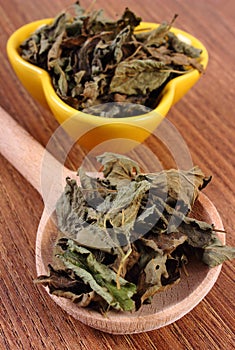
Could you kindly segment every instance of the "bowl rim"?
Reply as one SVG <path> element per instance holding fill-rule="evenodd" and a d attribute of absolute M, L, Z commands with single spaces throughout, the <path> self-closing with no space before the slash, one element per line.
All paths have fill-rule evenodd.
<path fill-rule="evenodd" d="M 27 61 L 20 56 L 19 49 L 20 44 L 30 36 L 33 32 L 41 27 L 51 23 L 54 18 L 45 18 L 43 19 L 34 21 L 22 26 L 12 33 L 7 42 L 7 53 L 10 61 L 15 60 L 19 64 L 36 73 L 40 79 L 45 98 L 49 108 L 50 108 L 51 103 L 58 105 L 68 115 L 75 118 L 77 117 L 81 120 L 91 123 L 95 126 L 100 126 L 100 124 L 124 124 L 131 124 L 141 120 L 142 122 L 146 119 L 152 118 L 154 114 L 162 117 L 163 118 L 177 101 L 174 101 L 176 88 L 179 82 L 188 81 L 192 79 L 196 80 L 200 77 L 201 73 L 195 68 L 186 73 L 174 78 L 167 83 L 159 95 L 159 101 L 155 109 L 143 114 L 136 116 L 117 118 L 109 118 L 92 115 L 75 109 L 63 101 L 57 94 L 52 84 L 51 77 L 47 71 Z M 205 71 L 208 63 L 208 52 L 204 45 L 196 38 L 190 34 L 182 30 L 172 26 L 171 31 L 186 38 L 188 40 L 195 46 L 202 49 L 201 63 Z M 141 22 L 135 29 L 142 28 L 148 30 L 156 28 L 160 23 L 146 22 Z M 164 104 L 165 106 L 165 115 L 158 112 Z M 65 116 L 65 120 L 69 119 Z M 50 103 L 47 100 L 53 101 Z"/>

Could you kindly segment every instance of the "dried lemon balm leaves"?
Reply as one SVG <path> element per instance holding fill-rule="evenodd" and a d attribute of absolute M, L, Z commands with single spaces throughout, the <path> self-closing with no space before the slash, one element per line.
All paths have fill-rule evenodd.
<path fill-rule="evenodd" d="M 99 115 L 100 111 L 94 107 L 109 102 L 123 102 L 142 105 L 151 108 L 156 108 L 157 99 L 167 82 L 175 77 L 194 69 L 202 72 L 203 68 L 200 62 L 201 50 L 180 40 L 170 29 L 177 16 L 176 15 L 170 23 L 164 22 L 155 29 L 147 32 L 142 32 L 137 28 L 142 20 L 127 7 L 118 20 L 111 20 L 105 17 L 102 10 L 94 10 L 86 11 L 76 2 L 72 7 L 61 13 L 49 24 L 39 28 L 24 42 L 20 46 L 20 54 L 27 61 L 44 69 L 50 74 L 55 91 L 62 100 L 76 109 L 92 114 Z M 104 117 L 117 117 L 112 115 L 104 113 Z M 127 111 L 131 115 L 135 115 L 136 111 Z"/>
<path fill-rule="evenodd" d="M 139 165 L 128 157 L 112 153 L 105 153 L 97 157 L 103 168 L 102 178 L 93 178 L 88 176 L 83 168 L 79 169 L 80 184 L 68 177 L 65 189 L 57 203 L 56 209 L 58 228 L 58 237 L 53 257 L 55 265 L 49 267 L 49 275 L 36 278 L 36 283 L 49 287 L 49 291 L 54 295 L 70 299 L 82 307 L 92 307 L 103 311 L 112 308 L 119 311 L 133 311 L 138 309 L 145 303 L 149 303 L 154 295 L 180 282 L 186 264 L 201 262 L 211 267 L 217 266 L 227 260 L 235 258 L 235 248 L 223 245 L 217 235 L 216 228 L 211 224 L 195 219 L 189 215 L 202 189 L 210 182 L 211 178 L 204 175 L 198 166 L 186 171 L 173 169 L 154 173 L 142 173 Z"/>

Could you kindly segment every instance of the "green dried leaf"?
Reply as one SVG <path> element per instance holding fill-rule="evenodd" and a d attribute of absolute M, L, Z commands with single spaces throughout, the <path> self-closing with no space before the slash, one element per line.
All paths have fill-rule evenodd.
<path fill-rule="evenodd" d="M 39 44 L 40 49 L 38 53 L 39 55 L 43 55 L 41 54 L 49 52 L 50 47 L 51 49 L 51 44 L 48 39 L 46 35 L 42 32 L 41 36 L 39 36 L 38 37 L 35 42 L 35 51 L 37 51 L 36 45 L 36 41 L 37 43 L 39 39 L 40 41 L 40 46 Z M 40 39 L 38 38 L 40 37 Z"/>
<path fill-rule="evenodd" d="M 62 52 L 61 45 L 64 33 L 63 31 L 56 39 L 55 41 L 48 52 L 47 56 L 48 62 L 48 68 L 49 70 L 54 67 L 53 61 L 59 62 L 59 58 L 60 58 Z"/>
<path fill-rule="evenodd" d="M 117 253 L 119 249 L 120 245 L 116 237 L 112 237 L 113 229 L 106 229 L 98 224 L 91 224 L 79 227 L 73 226 L 74 229 L 69 232 L 69 234 L 65 231 L 66 236 L 72 238 L 80 245 L 86 247 L 94 249 L 98 249 L 101 251 L 113 254 Z"/>
<path fill-rule="evenodd" d="M 180 40 L 174 33 L 170 32 L 168 35 L 168 38 L 170 46 L 172 47 L 175 52 L 182 53 L 188 56 L 193 58 L 197 58 L 200 57 L 201 51 L 201 50 Z"/>
<path fill-rule="evenodd" d="M 131 299 L 136 290 L 136 286 L 133 284 L 120 277 L 119 279 L 120 289 L 118 289 L 116 284 L 117 274 L 105 265 L 98 262 L 89 250 L 75 245 L 73 241 L 68 240 L 66 250 L 59 256 L 66 268 L 70 269 L 88 285 L 111 306 L 116 309 L 119 310 L 129 311 L 134 309 L 135 305 L 133 300 Z"/>
<path fill-rule="evenodd" d="M 170 74 L 168 71 L 163 71 L 163 67 L 162 63 L 149 59 L 144 60 L 133 60 L 128 62 L 124 61 L 119 64 L 116 69 L 110 85 L 110 93 L 120 93 L 130 95 L 137 94 L 141 93 L 145 95 L 146 93 L 158 88 L 166 81 Z"/>
<path fill-rule="evenodd" d="M 68 178 L 66 180 L 66 185 L 64 191 L 61 196 L 57 202 L 56 207 L 56 211 L 58 228 L 63 232 L 73 232 L 75 227 L 79 227 L 83 225 L 85 220 L 86 210 L 86 202 L 84 198 L 81 190 L 78 186 L 76 181 Z"/>
<path fill-rule="evenodd" d="M 152 30 L 148 31 L 140 32 L 139 34 L 137 31 L 136 36 L 137 40 L 141 41 L 142 43 L 143 41 L 146 46 L 151 46 L 160 47 L 167 44 L 167 35 L 169 32 L 174 22 L 178 16 L 179 15 L 175 15 L 169 24 L 167 21 L 162 22 L 158 27 Z"/>
<path fill-rule="evenodd" d="M 119 187 L 118 185 L 122 186 L 125 182 L 128 183 L 133 179 L 140 173 L 140 168 L 138 164 L 134 161 L 128 157 L 110 152 L 106 152 L 101 155 L 97 157 L 97 161 L 104 165 L 102 170 L 105 178 L 109 181 L 111 185 Z"/>
<path fill-rule="evenodd" d="M 203 248 L 209 245 L 210 245 L 212 239 L 214 234 L 213 226 L 205 222 L 193 219 L 193 218 L 186 217 L 184 216 L 182 221 L 178 229 L 183 234 L 187 235 L 187 241 L 189 245 L 195 248 Z"/>
<path fill-rule="evenodd" d="M 157 196 L 162 198 L 169 205 L 173 207 L 177 204 L 182 212 L 189 212 L 194 204 L 199 194 L 200 190 L 207 186 L 211 179 L 211 177 L 206 177 L 203 173 L 200 168 L 196 166 L 188 171 L 178 170 L 172 169 L 165 171 L 153 174 L 146 174 L 146 179 L 151 182 L 152 187 L 157 188 Z"/>
<path fill-rule="evenodd" d="M 202 261 L 210 267 L 213 267 L 221 264 L 225 261 L 227 260 L 231 260 L 235 258 L 235 247 L 227 246 L 222 244 L 220 240 L 214 235 L 212 241 L 209 245 L 205 247 L 203 252 Z"/>
<path fill-rule="evenodd" d="M 104 214 L 105 219 L 109 221 L 111 225 L 115 227 L 128 226 L 129 229 L 133 227 L 136 218 L 140 207 L 143 196 L 148 191 L 150 187 L 149 183 L 147 181 L 139 183 L 134 182 L 130 182 L 128 186 L 122 186 L 114 197 L 113 200 L 109 202 L 109 207 L 106 205 L 102 205 L 102 204 L 98 206 L 97 210 Z M 106 212 L 102 209 L 105 208 Z"/>
<path fill-rule="evenodd" d="M 166 43 L 167 39 L 167 35 L 169 32 L 174 22 L 177 17 L 177 15 L 175 15 L 170 23 L 166 22 L 161 23 L 157 28 L 151 31 L 145 41 L 145 43 L 147 46 L 151 46 L 153 45 L 158 47 Z"/>

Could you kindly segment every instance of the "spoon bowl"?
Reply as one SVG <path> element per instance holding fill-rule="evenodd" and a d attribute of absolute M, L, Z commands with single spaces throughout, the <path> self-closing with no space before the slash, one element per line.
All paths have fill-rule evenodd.
<path fill-rule="evenodd" d="M 183 275 L 179 284 L 165 291 L 155 295 L 150 305 L 143 305 L 136 313 L 109 311 L 105 316 L 89 308 L 82 308 L 66 299 L 50 295 L 56 303 L 70 315 L 87 325 L 105 332 L 116 334 L 125 334 L 136 333 L 153 330 L 167 325 L 182 317 L 194 308 L 207 294 L 213 286 L 219 275 L 221 269 L 221 265 L 210 269 L 201 263 L 194 264 L 192 260 L 187 266 L 189 276 Z M 47 156 L 50 161 L 47 163 L 54 168 L 58 166 L 61 170 L 62 165 L 39 144 L 23 129 L 0 107 L 0 151 L 31 184 L 42 194 L 41 187 L 40 170 L 43 157 Z M 57 229 L 55 216 L 52 205 L 51 210 L 45 209 L 41 218 L 37 233 L 36 242 L 36 266 L 38 275 L 48 274 L 48 264 L 53 262 L 52 254 L 57 237 Z M 197 219 L 202 220 L 215 225 L 218 230 L 223 230 L 223 225 L 220 217 L 215 207 L 207 197 L 201 193 L 193 209 L 193 216 Z M 74 177 L 75 173 L 63 167 L 63 179 L 67 176 Z M 61 189 L 61 185 L 53 189 L 54 197 L 56 201 L 60 194 Z M 225 237 L 224 233 L 217 233 L 224 244 L 225 242 Z"/>

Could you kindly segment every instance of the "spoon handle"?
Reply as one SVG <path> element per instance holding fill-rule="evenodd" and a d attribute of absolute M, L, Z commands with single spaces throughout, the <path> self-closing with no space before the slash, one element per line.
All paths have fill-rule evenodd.
<path fill-rule="evenodd" d="M 41 184 L 41 172 L 40 172 L 42 160 L 45 155 L 50 159 L 50 164 L 55 164 L 55 166 L 59 166 L 59 162 L 51 155 L 25 130 L 20 126 L 0 105 L 0 151 L 5 158 L 21 173 L 38 192 L 42 195 Z"/>

